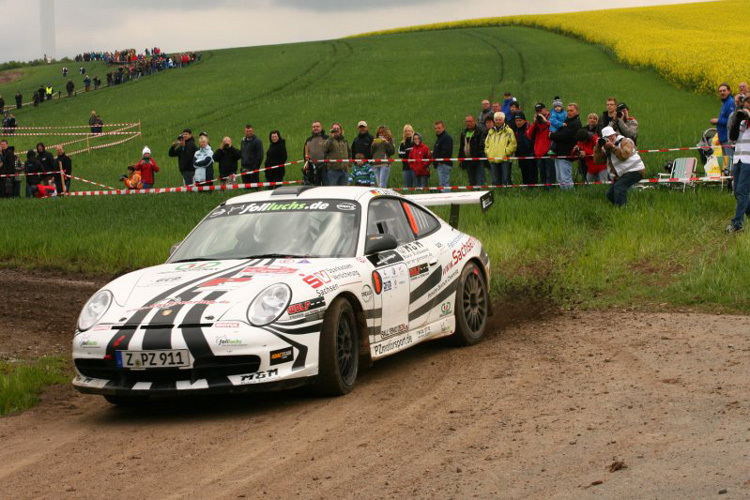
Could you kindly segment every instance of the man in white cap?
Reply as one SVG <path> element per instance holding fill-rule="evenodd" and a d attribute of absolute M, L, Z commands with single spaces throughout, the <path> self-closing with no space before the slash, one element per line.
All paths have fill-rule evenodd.
<path fill-rule="evenodd" d="M 368 125 L 365 120 L 358 121 L 358 135 L 352 142 L 351 147 L 352 157 L 356 156 L 356 154 L 363 154 L 366 159 L 372 158 L 372 144 L 374 139 L 368 130 Z"/>
<path fill-rule="evenodd" d="M 154 182 L 154 173 L 159 172 L 159 168 L 151 156 L 151 151 L 149 147 L 145 146 L 142 151 L 142 158 L 135 166 L 136 171 L 140 173 L 143 189 L 149 189 L 153 188 Z"/>
<path fill-rule="evenodd" d="M 636 150 L 634 142 L 630 139 L 618 134 L 610 125 L 601 130 L 602 137 L 594 150 L 594 163 L 601 163 L 606 162 L 614 181 L 606 195 L 610 202 L 616 206 L 624 206 L 627 201 L 627 192 L 629 188 L 636 184 L 642 179 L 645 172 L 645 165 Z"/>

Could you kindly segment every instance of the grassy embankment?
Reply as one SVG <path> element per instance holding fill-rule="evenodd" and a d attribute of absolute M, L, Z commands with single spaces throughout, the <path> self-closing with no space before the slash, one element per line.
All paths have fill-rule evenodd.
<path fill-rule="evenodd" d="M 150 146 L 163 169 L 156 178 L 159 186 L 179 184 L 175 161 L 165 155 L 172 138 L 185 126 L 207 131 L 216 145 L 228 133 L 238 143 L 244 123 L 252 122 L 266 143 L 268 131 L 278 127 L 286 137 L 291 160 L 299 157 L 311 120 L 342 121 L 350 140 L 359 119 L 365 119 L 373 126 L 383 122 L 398 133 L 403 123 L 410 122 L 432 142 L 432 121 L 445 119 L 449 132 L 458 137 L 465 113 L 476 113 L 481 98 L 498 96 L 508 88 L 530 110 L 537 99 L 549 102 L 555 94 L 580 104 L 583 114 L 602 111 L 605 98 L 612 94 L 628 103 L 641 124 L 639 147 L 693 145 L 719 108 L 715 98 L 676 89 L 651 70 L 631 70 L 616 63 L 599 47 L 537 29 L 507 27 L 425 32 L 303 44 L 214 51 L 194 66 L 18 113 L 22 125 L 85 123 L 91 108 L 101 112 L 107 122 L 143 121 L 144 138 L 121 146 L 75 157 L 74 174 L 113 185 L 126 165 L 136 160 L 144 143 Z M 519 290 L 550 295 L 546 299 L 585 307 L 687 305 L 713 310 L 747 311 L 750 245 L 744 235 L 728 239 L 721 232 L 733 208 L 733 198 L 710 187 L 684 193 L 660 190 L 631 194 L 631 205 L 624 211 L 613 210 L 603 198 L 604 187 L 588 187 L 569 194 L 531 190 L 506 190 L 497 193 L 497 204 L 485 218 L 466 210 L 461 228 L 481 238 L 489 248 L 494 266 L 494 291 L 499 298 L 517 297 Z M 58 268 L 73 271 L 114 273 L 163 261 L 172 242 L 179 240 L 204 213 L 228 195 L 174 195 L 48 200 L 13 200 L 0 204 L 0 258 L 5 266 Z M 671 155 L 645 155 L 652 176 Z M 36 137 L 14 141 L 21 151 L 36 141 Z M 400 185 L 400 167 L 393 166 L 392 184 Z M 463 172 L 454 168 L 455 183 L 465 183 Z M 291 167 L 287 178 L 300 179 L 298 168 Z"/>
<path fill-rule="evenodd" d="M 30 361 L 16 361 L 12 363 L 0 361 L 0 415 L 21 411 L 34 406 L 38 401 L 39 396 L 47 386 L 65 383 L 70 380 L 70 373 L 69 360 L 59 356 L 52 357 L 45 356 L 36 360 Z"/>

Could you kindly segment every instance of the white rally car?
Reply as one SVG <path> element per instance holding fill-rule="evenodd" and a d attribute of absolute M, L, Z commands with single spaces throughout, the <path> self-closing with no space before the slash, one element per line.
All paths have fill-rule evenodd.
<path fill-rule="evenodd" d="M 156 395 L 221 392 L 291 387 L 310 383 L 319 394 L 338 395 L 349 393 L 355 382 L 360 362 L 368 363 L 429 340 L 449 336 L 459 345 L 471 345 L 482 339 L 491 309 L 488 296 L 490 261 L 480 242 L 436 217 L 424 205 L 451 205 L 454 226 L 460 204 L 477 203 L 485 210 L 492 202 L 491 192 L 431 194 L 404 196 L 388 189 L 291 186 L 234 197 L 210 212 L 174 250 L 166 263 L 120 276 L 92 296 L 80 314 L 73 344 L 73 358 L 77 374 L 72 384 L 83 393 L 101 394 L 114 404 L 129 404 Z"/>

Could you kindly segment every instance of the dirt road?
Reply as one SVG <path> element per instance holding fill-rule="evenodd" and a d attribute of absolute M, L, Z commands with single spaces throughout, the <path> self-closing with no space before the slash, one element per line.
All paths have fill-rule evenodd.
<path fill-rule="evenodd" d="M 664 498 L 707 497 L 725 492 L 722 498 L 750 497 L 750 318 L 691 314 L 569 313 L 510 323 L 498 310 L 491 337 L 479 345 L 459 350 L 430 343 L 387 359 L 363 373 L 353 394 L 337 399 L 313 399 L 297 393 L 170 402 L 139 410 L 116 409 L 98 397 L 77 395 L 69 386 L 50 390 L 39 407 L 25 413 L 0 419 L 0 498 L 198 497 L 239 498 L 404 498 L 518 498 L 525 497 L 560 498 L 617 497 Z"/>

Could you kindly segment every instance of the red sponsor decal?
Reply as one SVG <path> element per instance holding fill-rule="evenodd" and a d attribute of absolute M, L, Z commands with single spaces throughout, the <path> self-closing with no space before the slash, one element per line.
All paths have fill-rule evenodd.
<path fill-rule="evenodd" d="M 316 289 L 326 284 L 331 282 L 331 278 L 326 271 L 320 271 L 310 275 L 303 275 L 303 281 L 314 289 Z"/>
<path fill-rule="evenodd" d="M 233 283 L 246 282 L 251 280 L 250 276 L 245 278 L 217 278 L 206 282 L 199 285 L 199 288 L 203 288 L 219 286 L 226 283 Z"/>
<path fill-rule="evenodd" d="M 307 301 L 299 303 L 290 305 L 288 308 L 288 314 L 294 314 L 307 311 L 310 307 L 310 301 Z"/>
<path fill-rule="evenodd" d="M 251 274 L 292 274 L 298 271 L 297 269 L 288 267 L 278 266 L 251 266 L 246 268 L 241 271 L 242 273 Z"/>

